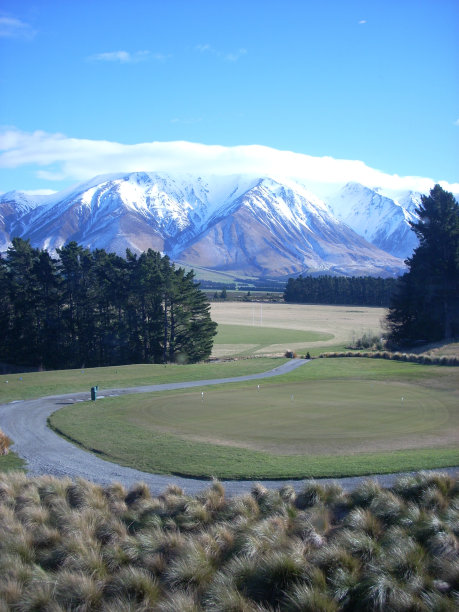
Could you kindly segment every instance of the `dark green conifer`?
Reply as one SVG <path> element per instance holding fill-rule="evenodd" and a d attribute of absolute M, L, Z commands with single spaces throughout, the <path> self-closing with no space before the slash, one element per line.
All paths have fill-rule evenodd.
<path fill-rule="evenodd" d="M 411 224 L 419 240 L 419 245 L 411 257 L 406 262 L 410 270 L 401 278 L 391 303 L 387 320 L 390 343 L 395 346 L 407 346 L 417 343 L 430 342 L 459 336 L 459 206 L 452 193 L 447 192 L 436 184 L 428 196 L 421 196 L 422 203 L 418 211 L 419 221 Z"/>

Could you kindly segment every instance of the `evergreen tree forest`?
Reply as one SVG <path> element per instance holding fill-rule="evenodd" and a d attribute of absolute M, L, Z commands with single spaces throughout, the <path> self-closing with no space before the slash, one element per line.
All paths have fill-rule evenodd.
<path fill-rule="evenodd" d="M 33 248 L 27 240 L 15 238 L 5 257 L 0 259 L 0 361 L 11 364 L 56 369 L 116 365 L 135 363 L 195 362 L 207 358 L 211 352 L 217 325 L 210 318 L 210 307 L 206 297 L 194 280 L 194 273 L 174 266 L 169 259 L 150 249 L 138 256 L 128 250 L 125 258 L 101 249 L 92 252 L 73 241 L 59 249 L 55 259 L 47 251 Z"/>
<path fill-rule="evenodd" d="M 435 185 L 428 196 L 421 196 L 421 206 L 417 211 L 419 220 L 411 225 L 419 240 L 419 245 L 411 257 L 406 262 L 409 269 L 400 279 L 390 305 L 387 321 L 389 343 L 394 347 L 405 347 L 420 343 L 432 342 L 459 336 L 459 205 L 452 194 L 442 189 L 441 185 Z"/>
<path fill-rule="evenodd" d="M 291 303 L 300 303 L 319 304 L 372 306 L 387 307 L 396 285 L 396 279 L 389 278 L 357 277 L 338 277 L 326 275 L 317 277 L 303 276 L 289 279 L 284 292 L 284 301 Z"/>

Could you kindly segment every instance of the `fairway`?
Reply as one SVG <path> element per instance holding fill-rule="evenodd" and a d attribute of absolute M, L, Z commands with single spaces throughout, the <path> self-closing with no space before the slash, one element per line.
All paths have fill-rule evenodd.
<path fill-rule="evenodd" d="M 229 354 L 245 355 L 249 354 L 258 354 L 269 351 L 279 351 L 284 352 L 281 347 L 297 347 L 300 345 L 304 347 L 311 343 L 330 340 L 334 338 L 334 334 L 323 332 L 318 332 L 307 330 L 299 330 L 280 328 L 254 326 L 234 325 L 219 323 L 216 337 L 214 341 L 215 347 L 213 352 L 214 356 Z"/>
<path fill-rule="evenodd" d="M 111 460 L 147 471 L 222 478 L 299 478 L 307 476 L 338 476 L 452 465 L 459 461 L 456 447 L 459 425 L 458 370 L 362 359 L 342 359 L 339 364 L 334 360 L 317 360 L 283 377 L 257 382 L 230 384 L 215 387 L 105 399 L 96 403 L 65 407 L 51 416 L 51 425 L 82 445 Z"/>
<path fill-rule="evenodd" d="M 263 372 L 273 368 L 285 362 L 285 359 L 274 360 L 267 358 L 254 359 L 242 362 L 232 361 L 221 363 L 202 363 L 182 365 L 174 364 L 140 364 L 82 369 L 78 369 L 34 372 L 17 374 L 0 375 L 0 404 L 12 401 L 79 391 L 89 391 L 92 386 L 97 385 L 101 388 L 118 388 L 134 386 L 230 377 Z"/>
<path fill-rule="evenodd" d="M 211 304 L 211 316 L 219 325 L 218 332 L 214 342 L 213 356 L 218 357 L 237 355 L 283 354 L 287 350 L 302 352 L 310 351 L 313 355 L 332 348 L 342 348 L 352 340 L 370 332 L 377 335 L 381 334 L 381 323 L 386 311 L 382 308 L 289 304 L 230 302 L 216 302 Z"/>

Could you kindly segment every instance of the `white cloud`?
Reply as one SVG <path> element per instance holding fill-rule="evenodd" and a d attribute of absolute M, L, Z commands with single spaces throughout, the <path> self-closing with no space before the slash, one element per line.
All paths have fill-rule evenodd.
<path fill-rule="evenodd" d="M 10 17 L 0 17 L 0 37 L 5 38 L 9 38 L 30 39 L 35 36 L 36 32 L 29 24 L 18 19 Z"/>
<path fill-rule="evenodd" d="M 204 44 L 199 44 L 195 46 L 195 49 L 200 52 L 202 53 L 207 52 L 214 52 L 210 44 L 206 43 Z"/>
<path fill-rule="evenodd" d="M 330 190 L 346 182 L 353 181 L 387 190 L 415 190 L 427 193 L 436 181 L 429 178 L 391 175 L 370 167 L 361 161 L 338 159 L 330 157 L 317 157 L 255 145 L 233 146 L 207 145 L 182 141 L 168 142 L 149 142 L 130 145 L 107 141 L 70 138 L 62 134 L 51 134 L 41 131 L 30 133 L 10 128 L 0 131 L 0 168 L 10 169 L 30 165 L 35 167 L 35 175 L 50 181 L 57 180 L 73 182 L 87 180 L 98 174 L 122 172 L 147 171 L 205 174 L 246 174 L 298 180 L 315 186 L 320 184 Z M 459 183 L 451 184 L 439 181 L 449 191 L 459 194 Z"/>
<path fill-rule="evenodd" d="M 360 25 L 363 25 L 367 23 L 367 21 L 365 20 L 361 20 L 357 23 Z"/>
<path fill-rule="evenodd" d="M 225 57 L 226 60 L 234 62 L 238 60 L 243 56 L 247 54 L 247 50 L 243 48 L 240 48 L 237 52 L 231 53 L 226 54 Z"/>
<path fill-rule="evenodd" d="M 122 51 L 107 52 L 93 55 L 88 58 L 93 61 L 111 62 L 128 63 L 137 63 L 146 60 L 150 55 L 150 51 L 139 51 L 132 53 L 126 51 L 120 50 Z M 166 56 L 161 55 L 161 59 L 164 59 Z M 158 54 L 154 58 L 159 60 Z"/>
<path fill-rule="evenodd" d="M 454 125 L 459 126 L 459 119 L 457 119 L 454 123 Z"/>
<path fill-rule="evenodd" d="M 57 190 L 47 189 L 38 189 L 34 190 L 23 190 L 23 194 L 24 193 L 28 195 L 51 195 L 58 192 L 55 191 Z"/>
<path fill-rule="evenodd" d="M 163 62 L 172 57 L 172 54 L 154 53 L 150 55 L 153 59 L 158 61 Z"/>
<path fill-rule="evenodd" d="M 244 48 L 240 48 L 236 51 L 224 53 L 216 49 L 206 42 L 205 44 L 199 44 L 195 46 L 195 50 L 201 53 L 208 53 L 214 56 L 227 61 L 234 62 L 239 60 L 243 56 L 247 54 L 247 50 Z"/>

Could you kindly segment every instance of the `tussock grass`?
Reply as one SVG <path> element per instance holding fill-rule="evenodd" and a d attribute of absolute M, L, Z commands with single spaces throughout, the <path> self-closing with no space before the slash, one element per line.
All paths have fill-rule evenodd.
<path fill-rule="evenodd" d="M 161 612 L 239 611 L 244 612 L 380 610 L 431 612 L 457 609 L 459 582 L 459 526 L 458 480 L 447 475 L 421 473 L 399 479 L 389 491 L 368 480 L 348 495 L 337 485 L 324 486 L 310 480 L 298 494 L 288 484 L 277 491 L 256 484 L 248 495 L 227 498 L 223 485 L 216 480 L 198 496 L 188 496 L 180 487 L 170 486 L 160 496 L 152 496 L 145 484 L 139 483 L 128 491 L 117 482 L 105 488 L 83 480 L 57 479 L 49 476 L 29 478 L 20 473 L 0 474 L 0 610 L 82 610 L 93 611 L 157 610 Z"/>
<path fill-rule="evenodd" d="M 332 352 L 321 353 L 318 358 L 343 358 L 348 357 L 381 359 L 415 363 L 427 365 L 448 366 L 459 366 L 459 357 L 455 356 L 436 356 L 413 353 L 405 353 L 376 350 L 367 351 L 354 350 L 350 351 Z M 361 347 L 355 347 L 358 349 Z"/>

